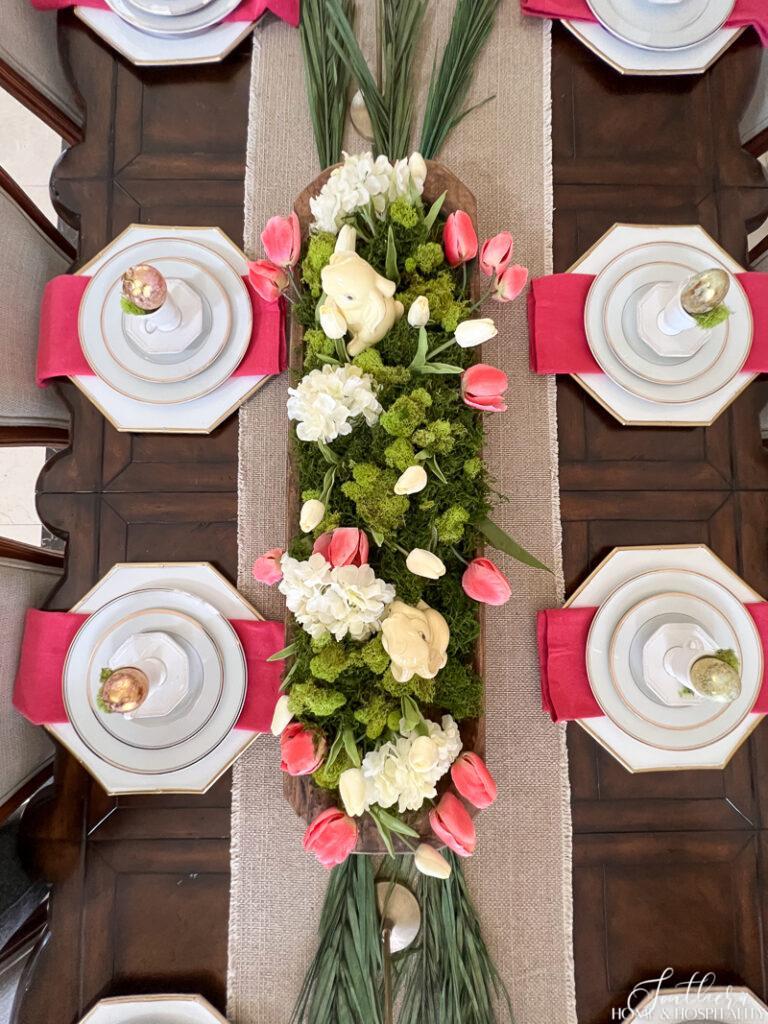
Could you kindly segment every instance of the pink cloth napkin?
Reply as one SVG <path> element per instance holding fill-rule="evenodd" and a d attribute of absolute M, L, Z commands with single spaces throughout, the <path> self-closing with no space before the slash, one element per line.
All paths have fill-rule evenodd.
<path fill-rule="evenodd" d="M 62 674 L 64 662 L 72 640 L 88 616 L 72 613 L 42 611 L 29 609 L 26 616 L 20 659 L 14 686 L 13 703 L 17 710 L 35 725 L 62 723 L 68 722 L 62 694 Z M 268 733 L 281 682 L 283 662 L 270 663 L 266 659 L 284 647 L 284 628 L 282 623 L 272 621 L 230 620 L 243 646 L 247 668 L 247 686 L 245 703 L 235 728 Z"/>
<path fill-rule="evenodd" d="M 585 0 L 521 0 L 522 13 L 547 18 L 558 19 L 598 21 Z M 764 0 L 736 0 L 734 8 L 726 23 L 727 27 L 741 27 L 751 25 L 755 28 L 763 45 L 768 47 L 768 3 Z"/>
<path fill-rule="evenodd" d="M 268 10 L 283 20 L 294 26 L 298 26 L 300 18 L 300 0 L 245 0 L 223 21 L 256 21 Z M 40 10 L 58 10 L 73 6 L 82 6 L 105 10 L 110 10 L 105 0 L 31 0 L 32 6 Z"/>
<path fill-rule="evenodd" d="M 537 629 L 542 705 L 555 722 L 585 718 L 602 717 L 603 713 L 593 695 L 586 668 L 586 646 L 589 630 L 597 608 L 591 607 L 545 609 L 538 613 Z M 745 606 L 755 622 L 762 640 L 765 664 L 768 657 L 768 601 Z M 752 711 L 756 713 L 768 714 L 768 686 L 765 674 L 762 687 Z"/>
<path fill-rule="evenodd" d="M 528 297 L 530 365 L 533 372 L 544 374 L 567 373 L 602 373 L 601 369 L 593 357 L 588 344 L 584 324 L 584 308 L 588 292 L 594 279 L 592 275 L 564 273 L 538 278 L 533 281 Z M 753 343 L 742 372 L 759 373 L 768 372 L 768 273 L 749 272 L 736 275 L 751 305 L 754 319 Z"/>
<path fill-rule="evenodd" d="M 45 287 L 41 307 L 39 331 L 36 382 L 42 388 L 51 378 L 71 376 L 93 376 L 93 372 L 83 355 L 78 334 L 78 317 L 79 305 L 90 278 L 79 275 L 62 275 L 52 279 Z M 251 286 L 248 277 L 244 278 L 253 307 L 253 325 L 251 342 L 243 359 L 232 376 L 256 376 L 280 373 L 285 369 L 287 361 L 284 301 L 266 302 L 258 296 Z"/>

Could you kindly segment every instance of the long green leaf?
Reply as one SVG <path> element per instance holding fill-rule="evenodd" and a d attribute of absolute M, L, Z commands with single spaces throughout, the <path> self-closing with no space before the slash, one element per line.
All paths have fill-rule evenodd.
<path fill-rule="evenodd" d="M 541 562 L 510 537 L 507 533 L 486 517 L 474 521 L 474 525 L 493 547 L 507 554 L 516 560 L 526 565 L 552 573 L 551 569 Z"/>

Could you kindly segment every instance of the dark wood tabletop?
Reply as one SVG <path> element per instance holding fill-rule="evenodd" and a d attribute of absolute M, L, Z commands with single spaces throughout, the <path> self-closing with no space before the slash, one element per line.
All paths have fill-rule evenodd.
<path fill-rule="evenodd" d="M 576 726 L 569 727 L 574 833 L 575 947 L 579 1022 L 607 1021 L 635 983 L 671 967 L 681 979 L 696 970 L 715 970 L 721 983 L 743 983 L 766 997 L 764 931 L 768 923 L 768 726 L 759 728 L 724 770 L 630 775 Z M 47 936 L 28 971 L 14 1024 L 73 1024 L 99 996 L 162 991 L 199 991 L 224 1010 L 227 949 L 230 777 L 223 778 L 205 797 L 108 798 L 70 756 L 58 752 L 54 792 L 31 807 L 26 818 L 29 856 L 53 885 Z M 768 214 L 768 192 L 759 164 L 739 145 L 738 124 L 756 75 L 761 49 L 749 31 L 704 75 L 687 78 L 622 78 L 555 25 L 553 65 L 556 269 L 564 270 L 615 221 L 653 223 L 700 223 L 740 261 L 746 260 L 746 233 Z M 53 193 L 61 215 L 80 230 L 79 259 L 86 261 L 131 222 L 218 225 L 241 243 L 250 46 L 245 44 L 218 66 L 138 70 L 111 52 L 70 14 L 61 15 L 60 38 L 87 106 L 86 141 L 65 153 L 53 175 Z M 570 590 L 617 544 L 705 542 L 755 588 L 768 595 L 768 454 L 760 437 L 759 410 L 768 403 L 768 385 L 761 377 L 708 429 L 622 428 L 570 379 L 559 380 L 558 401 L 565 573 Z M 210 560 L 232 580 L 236 578 L 236 416 L 206 438 L 118 434 L 71 384 L 60 388 L 73 411 L 72 445 L 51 461 L 40 478 L 38 508 L 44 523 L 67 540 L 67 575 L 51 606 L 67 609 L 116 561 Z"/>

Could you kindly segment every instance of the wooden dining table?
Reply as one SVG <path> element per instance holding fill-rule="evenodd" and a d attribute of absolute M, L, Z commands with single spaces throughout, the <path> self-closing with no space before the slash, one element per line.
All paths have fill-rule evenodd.
<path fill-rule="evenodd" d="M 630 774 L 576 725 L 568 726 L 573 820 L 574 941 L 579 1024 L 605 1022 L 637 982 L 672 968 L 675 981 L 711 969 L 721 984 L 744 983 L 765 999 L 768 897 L 768 726 L 759 727 L 722 771 Z M 197 991 L 225 1009 L 229 886 L 230 774 L 203 796 L 111 797 L 61 748 L 55 761 L 55 783 L 31 803 L 24 818 L 28 862 L 52 884 L 45 935 L 28 967 L 13 1024 L 74 1024 L 101 995 Z M 554 259 L 563 271 L 614 222 L 700 223 L 742 264 L 747 260 L 747 233 L 768 216 L 768 188 L 759 162 L 739 144 L 739 121 L 755 82 L 760 56 L 758 38 L 748 30 L 706 74 L 689 77 L 620 77 L 558 25 L 553 28 Z M 63 219 L 79 230 L 79 262 L 85 262 L 131 222 L 218 226 L 242 243 L 244 163 L 248 114 L 250 43 L 245 43 L 220 65 L 147 69 L 133 67 L 94 37 L 70 12 L 61 14 L 59 39 L 87 108 L 85 142 L 66 151 L 52 174 L 53 201 Z M 768 596 L 768 451 L 760 432 L 759 413 L 768 403 L 768 382 L 758 377 L 708 429 L 623 428 L 570 378 L 557 381 L 564 571 L 569 591 L 616 545 L 706 543 L 756 589 Z M 72 412 L 71 443 L 48 462 L 39 480 L 38 509 L 44 524 L 66 540 L 66 576 L 50 607 L 68 609 L 117 561 L 209 560 L 234 581 L 237 567 L 237 416 L 233 416 L 208 437 L 119 434 L 72 384 L 59 387 Z M 461 129 L 471 139 L 471 119 Z"/>

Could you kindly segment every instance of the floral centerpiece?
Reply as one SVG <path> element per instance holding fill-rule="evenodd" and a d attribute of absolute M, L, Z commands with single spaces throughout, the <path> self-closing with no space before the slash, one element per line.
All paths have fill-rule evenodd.
<path fill-rule="evenodd" d="M 482 298 L 511 302 L 526 285 L 527 270 L 512 263 L 513 237 L 505 232 L 479 245 L 471 214 L 475 200 L 453 175 L 415 154 L 396 163 L 366 154 L 351 157 L 319 179 L 299 208 L 308 228 L 304 241 L 299 214 L 272 218 L 261 235 L 267 258 L 250 265 L 251 282 L 267 299 L 283 294 L 293 303 L 292 381 L 286 410 L 294 428 L 291 494 L 297 494 L 298 529 L 285 550 L 275 547 L 255 562 L 254 576 L 284 593 L 290 618 L 289 645 L 279 656 L 290 659 L 272 728 L 280 738 L 283 772 L 301 782 L 299 805 L 312 813 L 303 844 L 328 867 L 341 862 L 356 848 L 371 849 L 370 834 L 378 834 L 380 849 L 411 847 L 420 870 L 440 876 L 450 868 L 434 846 L 445 844 L 460 856 L 471 856 L 477 842 L 470 809 L 489 806 L 497 789 L 480 756 L 483 682 L 479 669 L 480 604 L 503 604 L 512 595 L 508 580 L 492 561 L 476 552 L 486 539 L 531 565 L 540 566 L 490 521 L 492 489 L 482 458 L 484 413 L 503 413 L 507 375 L 478 358 L 479 347 L 497 334 L 493 320 L 476 316 Z M 477 298 L 470 285 L 475 258 L 490 287 Z"/>

